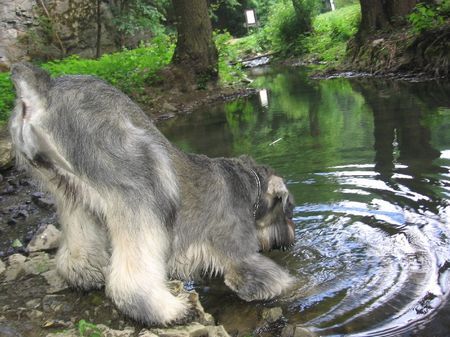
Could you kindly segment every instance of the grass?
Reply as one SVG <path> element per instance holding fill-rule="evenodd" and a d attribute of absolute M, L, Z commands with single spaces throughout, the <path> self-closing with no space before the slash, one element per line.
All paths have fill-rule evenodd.
<path fill-rule="evenodd" d="M 345 55 L 347 41 L 357 33 L 360 17 L 360 8 L 359 3 L 316 16 L 313 21 L 313 32 L 304 39 L 308 57 L 320 61 L 337 63 L 343 60 Z"/>
<path fill-rule="evenodd" d="M 0 124 L 4 123 L 8 118 L 11 110 L 13 106 L 13 102 L 15 97 L 13 90 L 13 86 L 10 80 L 10 73 L 0 73 Z"/>

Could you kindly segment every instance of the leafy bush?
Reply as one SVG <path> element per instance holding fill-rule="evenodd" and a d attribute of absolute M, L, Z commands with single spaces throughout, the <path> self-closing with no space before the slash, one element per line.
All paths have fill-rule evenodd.
<path fill-rule="evenodd" d="M 311 29 L 312 18 L 319 10 L 319 2 L 312 0 L 282 0 L 271 7 L 271 12 L 267 24 L 264 28 L 264 34 L 274 50 L 292 53 L 303 51 L 301 42 L 303 38 Z"/>
<path fill-rule="evenodd" d="M 105 80 L 141 102 L 145 99 L 144 92 L 145 84 L 150 82 L 154 77 L 156 72 L 170 62 L 174 49 L 174 43 L 170 37 L 166 35 L 160 35 L 147 44 L 143 44 L 139 47 L 135 49 L 123 51 L 111 54 L 104 54 L 99 60 L 86 59 L 82 59 L 78 56 L 72 56 L 62 60 L 52 61 L 42 65 L 43 68 L 48 70 L 54 76 L 59 76 L 69 74 L 86 74 L 95 75 Z"/>
<path fill-rule="evenodd" d="M 220 83 L 225 84 L 232 84 L 236 82 L 242 78 L 243 74 L 239 60 L 238 46 L 231 44 L 232 37 L 230 33 L 226 32 L 222 33 L 214 32 L 214 41 L 218 50 L 219 56 L 219 65 L 218 63 Z"/>
<path fill-rule="evenodd" d="M 417 4 L 415 8 L 412 13 L 408 16 L 408 20 L 412 26 L 412 30 L 417 33 L 418 33 L 438 27 L 444 24 L 446 15 L 447 17 L 450 13 L 450 0 L 444 0 L 440 5 L 436 6 L 429 5 L 422 3 Z"/>
<path fill-rule="evenodd" d="M 306 51 L 316 59 L 327 61 L 334 61 L 342 59 L 345 56 L 346 44 L 349 38 L 355 35 L 358 29 L 360 18 L 360 6 L 356 4 L 319 15 L 313 21 L 313 33 L 305 39 Z"/>
<path fill-rule="evenodd" d="M 9 116 L 11 109 L 12 109 L 15 95 L 14 96 L 12 82 L 10 81 L 10 77 L 9 73 L 0 73 L 0 123 L 7 120 Z"/>

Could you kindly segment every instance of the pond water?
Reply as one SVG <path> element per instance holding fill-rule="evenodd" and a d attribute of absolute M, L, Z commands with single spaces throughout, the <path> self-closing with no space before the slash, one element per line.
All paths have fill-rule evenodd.
<path fill-rule="evenodd" d="M 288 252 L 270 252 L 271 257 L 288 268 L 298 281 L 297 289 L 285 298 L 267 303 L 247 303 L 240 300 L 221 284 L 196 285 L 206 309 L 231 331 L 243 336 L 250 334 L 256 327 L 257 316 L 262 307 L 281 306 L 288 323 L 303 326 L 319 335 L 394 336 L 448 336 L 450 332 L 449 276 L 450 250 L 450 83 L 414 83 L 382 79 L 347 79 L 315 80 L 308 78 L 306 69 L 259 68 L 252 73 L 253 86 L 260 90 L 258 95 L 210 107 L 159 126 L 168 137 L 186 151 L 216 156 L 252 155 L 259 163 L 268 164 L 284 177 L 295 199 L 296 243 Z"/>

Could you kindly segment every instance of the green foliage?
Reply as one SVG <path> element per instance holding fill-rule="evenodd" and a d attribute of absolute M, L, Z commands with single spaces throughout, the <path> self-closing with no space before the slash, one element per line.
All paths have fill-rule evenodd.
<path fill-rule="evenodd" d="M 143 44 L 138 48 L 131 50 L 125 50 L 111 54 L 104 54 L 99 60 L 83 59 L 76 55 L 68 57 L 64 59 L 48 62 L 41 65 L 42 67 L 50 72 L 52 76 L 57 76 L 75 74 L 95 75 L 117 87 L 136 100 L 142 103 L 146 103 L 145 86 L 153 81 L 156 76 L 156 72 L 165 66 L 170 63 L 175 45 L 173 39 L 166 35 L 160 35 L 147 44 Z M 7 119 L 13 106 L 14 97 L 13 87 L 9 77 L 9 73 L 0 73 L 0 121 Z"/>
<path fill-rule="evenodd" d="M 264 26 L 270 13 L 271 6 L 280 1 L 281 0 L 210 0 L 211 16 L 212 22 L 214 29 L 225 30 L 229 31 L 233 36 L 240 37 L 247 33 L 246 27 L 244 26 L 245 20 L 244 9 L 254 9 L 256 13 L 256 16 L 260 26 Z"/>
<path fill-rule="evenodd" d="M 13 104 L 15 96 L 13 91 L 13 87 L 12 83 L 10 79 L 10 73 L 0 73 L 0 124 L 2 121 L 6 121 L 9 117 L 10 112 L 13 107 Z"/>
<path fill-rule="evenodd" d="M 80 336 L 85 337 L 101 337 L 102 335 L 100 330 L 95 324 L 91 323 L 88 322 L 84 320 L 80 320 L 78 324 L 78 331 Z"/>
<path fill-rule="evenodd" d="M 164 35 L 160 35 L 147 44 L 143 44 L 138 48 L 110 54 L 104 54 L 99 60 L 82 59 L 78 56 L 73 56 L 60 60 L 49 62 L 41 66 L 49 71 L 52 75 L 57 76 L 69 74 L 88 74 L 95 75 L 105 80 L 141 102 L 145 102 L 144 89 L 146 84 L 150 83 L 155 77 L 155 73 L 170 62 L 174 49 L 174 41 L 168 36 Z"/>
<path fill-rule="evenodd" d="M 417 4 L 413 12 L 408 16 L 408 20 L 412 26 L 412 30 L 416 33 L 418 33 L 438 27 L 444 24 L 446 15 L 447 17 L 450 12 L 450 0 L 444 0 L 441 5 L 437 6 L 433 6 L 422 3 Z"/>
<path fill-rule="evenodd" d="M 312 17 L 319 12 L 319 4 L 321 3 L 314 0 L 282 0 L 271 7 L 271 13 L 269 17 L 263 33 L 266 39 L 274 50 L 290 54 L 295 53 L 301 53 L 305 50 L 302 41 L 304 36 L 310 32 L 311 28 Z"/>
<path fill-rule="evenodd" d="M 117 7 L 112 7 L 115 15 L 113 19 L 113 22 L 120 34 L 130 36 L 143 29 L 148 30 L 155 34 L 161 34 L 164 30 L 162 23 L 165 19 L 164 15 L 158 9 L 155 5 L 151 4 L 144 0 L 134 0 L 132 1 L 122 1 Z M 166 1 L 158 1 L 162 2 L 159 6 L 163 7 Z"/>
<path fill-rule="evenodd" d="M 313 20 L 313 33 L 305 39 L 307 53 L 315 59 L 328 62 L 332 61 L 341 60 L 345 54 L 347 41 L 356 34 L 359 25 L 360 17 L 360 5 L 356 4 L 319 15 Z"/>
<path fill-rule="evenodd" d="M 218 61 L 220 83 L 227 85 L 235 83 L 243 78 L 243 73 L 239 59 L 239 55 L 238 46 L 231 44 L 232 37 L 230 33 L 226 32 L 222 33 L 214 32 L 213 37 L 215 43 L 218 50 L 219 56 L 219 63 Z"/>

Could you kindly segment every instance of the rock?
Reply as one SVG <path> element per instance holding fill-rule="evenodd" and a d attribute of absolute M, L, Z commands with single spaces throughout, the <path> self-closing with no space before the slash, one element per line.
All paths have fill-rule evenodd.
<path fill-rule="evenodd" d="M 37 320 L 42 318 L 43 314 L 43 312 L 35 309 L 31 310 L 31 311 L 26 313 L 27 317 L 32 320 Z"/>
<path fill-rule="evenodd" d="M 54 332 L 47 334 L 47 336 L 45 337 L 80 337 L 80 334 L 79 334 L 77 329 L 68 329 L 70 330 L 66 330 L 59 332 L 54 333 Z"/>
<path fill-rule="evenodd" d="M 11 226 L 15 226 L 17 223 L 17 221 L 13 219 L 9 219 L 7 222 L 8 225 Z"/>
<path fill-rule="evenodd" d="M 16 189 L 12 185 L 8 184 L 0 193 L 0 194 L 5 195 L 12 194 L 14 193 Z"/>
<path fill-rule="evenodd" d="M 30 256 L 26 261 L 24 265 L 24 270 L 27 275 L 37 275 L 42 274 L 52 269 L 54 269 L 55 265 L 54 260 L 51 260 L 48 254 L 44 253 L 38 253 L 38 254 Z"/>
<path fill-rule="evenodd" d="M 378 39 L 376 39 L 372 41 L 372 46 L 376 46 L 384 42 L 384 39 L 382 38 Z"/>
<path fill-rule="evenodd" d="M 61 236 L 61 232 L 52 224 L 42 225 L 38 230 L 34 237 L 30 242 L 27 247 L 29 252 L 43 251 L 54 249 L 59 246 L 59 241 Z"/>
<path fill-rule="evenodd" d="M 45 313 L 46 312 L 71 312 L 73 309 L 73 305 L 67 302 L 65 295 L 56 295 L 52 294 L 50 295 L 46 295 L 42 300 L 42 307 Z"/>
<path fill-rule="evenodd" d="M 9 282 L 14 280 L 18 278 L 20 275 L 24 273 L 24 269 L 25 265 L 26 257 L 20 254 L 14 254 L 10 256 L 9 255 L 8 262 L 9 265 L 5 272 L 5 281 Z"/>
<path fill-rule="evenodd" d="M 293 337 L 295 332 L 295 326 L 293 325 L 287 325 L 282 329 L 281 334 L 281 336 L 279 337 Z"/>
<path fill-rule="evenodd" d="M 142 336 L 140 333 L 139 337 L 152 337 L 155 333 L 157 337 L 158 336 L 171 337 L 198 337 L 202 336 L 215 337 L 230 337 L 229 335 L 222 326 L 205 326 L 196 322 L 188 324 L 188 325 L 170 328 L 160 329 L 151 329 L 150 331 L 152 334 L 147 335 L 143 334 Z M 144 332 L 147 333 L 147 331 Z"/>
<path fill-rule="evenodd" d="M 261 315 L 262 319 L 269 323 L 272 323 L 280 319 L 283 315 L 282 309 L 279 307 L 275 307 L 273 308 L 266 308 L 262 310 Z"/>
<path fill-rule="evenodd" d="M 134 336 L 135 329 L 131 327 L 127 327 L 122 330 L 115 330 L 111 329 L 104 325 L 100 324 L 96 326 L 101 332 L 101 336 L 104 337 L 130 337 Z"/>
<path fill-rule="evenodd" d="M 143 330 L 141 330 L 138 336 L 139 337 L 158 337 L 158 335 L 156 335 L 150 331 L 145 329 Z"/>
<path fill-rule="evenodd" d="M 164 102 L 162 106 L 163 110 L 175 113 L 176 112 L 179 110 L 173 105 L 167 102 Z"/>
<path fill-rule="evenodd" d="M 55 209 L 55 203 L 53 199 L 49 197 L 45 197 L 44 193 L 40 192 L 36 192 L 31 195 L 31 197 L 32 201 L 39 207 L 40 207 L 47 210 L 54 211 Z"/>
<path fill-rule="evenodd" d="M 18 219 L 26 219 L 29 215 L 27 211 L 22 209 L 23 210 L 18 210 L 16 214 L 14 214 L 13 218 Z"/>
<path fill-rule="evenodd" d="M 6 269 L 5 263 L 1 260 L 0 261 L 0 277 Z"/>
<path fill-rule="evenodd" d="M 318 335 L 304 327 L 298 326 L 296 326 L 294 335 L 292 336 L 295 337 L 317 337 Z"/>
<path fill-rule="evenodd" d="M 12 144 L 11 141 L 7 135 L 6 137 L 6 132 L 2 131 L 1 133 L 0 131 L 0 169 L 7 169 L 13 166 Z"/>
<path fill-rule="evenodd" d="M 26 307 L 30 309 L 36 309 L 40 306 L 41 302 L 39 299 L 33 299 L 26 302 Z"/>
<path fill-rule="evenodd" d="M 68 288 L 68 286 L 66 282 L 59 275 L 55 269 L 53 269 L 46 272 L 42 273 L 42 275 L 46 280 L 50 287 L 46 290 L 48 294 L 52 294 Z"/>
<path fill-rule="evenodd" d="M 22 335 L 15 329 L 11 327 L 3 325 L 1 325 L 0 328 L 0 336 L 3 337 L 22 337 Z"/>

